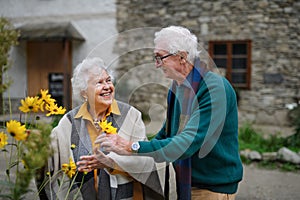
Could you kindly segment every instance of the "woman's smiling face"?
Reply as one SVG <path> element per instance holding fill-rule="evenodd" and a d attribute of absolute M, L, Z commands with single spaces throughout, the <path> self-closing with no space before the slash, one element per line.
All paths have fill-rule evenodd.
<path fill-rule="evenodd" d="M 101 74 L 97 75 L 91 74 L 88 82 L 88 86 L 86 92 L 88 99 L 89 104 L 90 106 L 94 106 L 95 110 L 100 107 L 108 108 L 112 103 L 114 98 L 114 93 L 115 89 L 113 84 L 112 79 L 105 70 L 102 70 Z"/>

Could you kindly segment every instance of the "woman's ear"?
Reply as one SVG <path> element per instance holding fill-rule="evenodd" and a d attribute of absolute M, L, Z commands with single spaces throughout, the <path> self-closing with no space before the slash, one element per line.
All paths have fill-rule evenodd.
<path fill-rule="evenodd" d="M 88 98 L 86 91 L 81 91 L 80 93 L 81 95 L 85 100 L 86 102 Z"/>

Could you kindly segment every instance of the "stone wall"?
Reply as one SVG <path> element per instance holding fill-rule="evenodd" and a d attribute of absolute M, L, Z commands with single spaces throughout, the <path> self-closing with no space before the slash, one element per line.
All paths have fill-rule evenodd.
<path fill-rule="evenodd" d="M 152 106 L 162 108 L 160 113 L 164 113 L 168 80 L 165 80 L 159 70 L 155 70 L 154 64 L 151 58 L 153 54 L 153 33 L 163 27 L 171 25 L 180 25 L 189 28 L 199 39 L 199 44 L 208 51 L 208 41 L 213 40 L 252 40 L 251 90 L 239 90 L 240 100 L 239 104 L 240 116 L 240 121 L 248 121 L 258 124 L 264 124 L 284 126 L 288 124 L 286 104 L 297 102 L 300 98 L 300 2 L 296 0 L 241 0 L 237 1 L 223 0 L 218 1 L 190 0 L 173 1 L 169 0 L 117 0 L 117 28 L 121 36 L 116 44 L 115 49 L 118 53 L 122 52 L 118 62 L 119 78 L 128 77 L 128 81 L 118 85 L 119 91 L 124 91 L 125 99 L 139 108 L 147 115 Z M 126 90 L 129 83 L 131 89 Z M 152 77 L 156 77 L 155 82 Z"/>

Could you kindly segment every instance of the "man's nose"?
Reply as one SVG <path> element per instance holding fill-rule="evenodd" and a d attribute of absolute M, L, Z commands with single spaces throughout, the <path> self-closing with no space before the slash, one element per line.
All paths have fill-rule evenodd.
<path fill-rule="evenodd" d="M 162 64 L 162 63 L 157 62 L 159 61 L 155 61 L 155 66 L 156 68 L 160 68 Z"/>

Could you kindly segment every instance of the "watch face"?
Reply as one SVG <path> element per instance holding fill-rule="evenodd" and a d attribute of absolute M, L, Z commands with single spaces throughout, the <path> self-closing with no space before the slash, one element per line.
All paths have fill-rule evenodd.
<path fill-rule="evenodd" d="M 132 150 L 136 151 L 137 150 L 139 149 L 139 143 L 134 142 L 132 145 Z"/>

